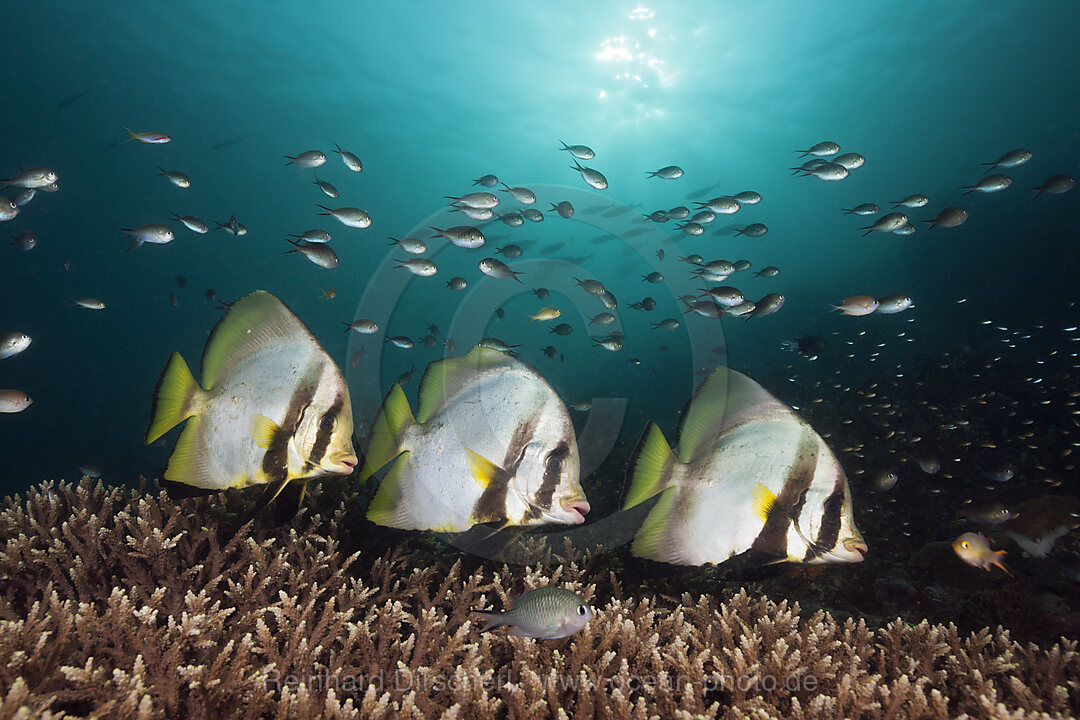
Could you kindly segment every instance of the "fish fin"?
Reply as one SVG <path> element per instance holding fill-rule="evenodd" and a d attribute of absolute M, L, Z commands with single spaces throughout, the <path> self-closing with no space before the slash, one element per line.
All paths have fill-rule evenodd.
<path fill-rule="evenodd" d="M 731 428 L 744 422 L 783 414 L 793 421 L 800 422 L 793 412 L 752 379 L 741 373 L 725 366 L 718 366 L 698 388 L 684 411 L 679 430 L 678 458 L 683 462 L 688 462 L 714 443 L 717 438 Z"/>
<path fill-rule="evenodd" d="M 381 481 L 375 496 L 369 504 L 366 516 L 369 521 L 381 526 L 403 529 L 420 529 L 409 515 L 401 500 L 401 488 L 404 470 L 408 464 L 410 452 L 405 450 L 396 458 L 391 468 Z"/>
<path fill-rule="evenodd" d="M 753 501 L 753 507 L 755 514 L 763 521 L 767 521 L 774 509 L 777 499 L 776 495 L 768 488 L 759 482 L 752 487 Z"/>
<path fill-rule="evenodd" d="M 277 297 L 266 291 L 258 290 L 246 296 L 232 305 L 210 334 L 202 359 L 202 377 L 208 389 L 213 387 L 242 359 L 262 349 L 269 343 L 277 339 L 305 338 L 321 350 L 317 340 L 303 324 Z"/>
<path fill-rule="evenodd" d="M 991 562 L 991 564 L 995 565 L 1004 571 L 1008 575 L 1011 577 L 1013 576 L 1011 572 L 1003 565 L 1001 561 L 1004 555 L 1008 553 L 1005 551 L 995 551 L 994 554 L 994 558 Z"/>
<path fill-rule="evenodd" d="M 486 489 L 495 477 L 507 474 L 504 469 L 477 453 L 466 447 L 465 452 L 467 461 L 470 471 L 470 475 L 477 483 L 481 488 Z"/>
<path fill-rule="evenodd" d="M 252 440 L 255 442 L 256 446 L 264 450 L 270 448 L 277 434 L 281 431 L 280 426 L 272 420 L 260 414 L 253 414 L 249 421 L 249 429 Z"/>
<path fill-rule="evenodd" d="M 646 559 L 678 565 L 695 565 L 700 564 L 698 559 L 690 557 L 684 548 L 676 547 L 667 531 L 673 522 L 675 503 L 678 493 L 674 488 L 668 488 L 661 495 L 659 500 L 650 511 L 635 536 L 631 546 L 631 551 L 634 556 Z"/>
<path fill-rule="evenodd" d="M 196 416 L 186 424 L 177 441 L 172 454 L 169 459 L 167 468 L 163 476 L 165 480 L 201 488 L 220 489 L 224 487 L 220 481 L 211 474 L 203 448 L 203 438 L 202 417 Z"/>
<path fill-rule="evenodd" d="M 244 517 L 241 524 L 245 524 L 249 522 L 259 515 L 285 488 L 289 483 L 289 478 L 286 477 L 267 484 L 252 508 Z"/>
<path fill-rule="evenodd" d="M 418 423 L 424 423 L 437 413 L 450 397 L 474 377 L 478 371 L 511 363 L 505 354 L 493 349 L 477 346 L 464 356 L 448 358 L 430 364 L 423 376 L 419 388 L 419 403 L 416 417 Z"/>
<path fill-rule="evenodd" d="M 150 420 L 145 437 L 145 443 L 149 445 L 186 419 L 196 414 L 196 400 L 203 392 L 179 352 L 173 352 L 160 376 L 154 391 Z"/>
<path fill-rule="evenodd" d="M 492 630 L 505 624 L 503 617 L 505 613 L 498 611 L 472 611 L 472 614 L 476 615 L 483 619 L 486 623 L 480 632 L 486 632 Z"/>
<path fill-rule="evenodd" d="M 400 441 L 406 429 L 415 423 L 406 395 L 398 383 L 394 383 L 388 391 L 372 424 L 369 436 L 364 452 L 364 464 L 359 474 L 359 481 L 364 482 L 400 453 Z"/>
<path fill-rule="evenodd" d="M 217 488 L 199 488 L 182 483 L 159 478 L 157 482 L 160 489 L 165 491 L 171 500 L 179 500 L 200 497 L 206 497 L 217 494 L 221 490 Z"/>
<path fill-rule="evenodd" d="M 631 460 L 630 484 L 623 503 L 623 509 L 627 509 L 641 503 L 665 489 L 665 481 L 669 479 L 673 465 L 677 461 L 659 427 L 654 423 L 650 423 L 640 441 Z"/>

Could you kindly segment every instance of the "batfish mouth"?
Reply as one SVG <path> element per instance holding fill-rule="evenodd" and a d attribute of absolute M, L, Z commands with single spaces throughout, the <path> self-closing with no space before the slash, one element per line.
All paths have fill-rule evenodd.
<path fill-rule="evenodd" d="M 591 507 L 587 500 L 578 500 L 568 504 L 564 504 L 563 509 L 570 513 L 573 517 L 571 524 L 580 524 L 584 523 L 586 514 L 590 511 Z"/>
<path fill-rule="evenodd" d="M 864 555 L 868 550 L 868 546 L 862 539 L 856 538 L 848 538 L 843 541 L 843 546 L 849 553 L 847 559 L 851 562 L 860 562 L 864 560 Z"/>
<path fill-rule="evenodd" d="M 338 468 L 338 472 L 343 475 L 349 475 L 354 471 L 358 463 L 358 458 L 354 455 L 350 455 L 337 460 L 335 464 Z"/>

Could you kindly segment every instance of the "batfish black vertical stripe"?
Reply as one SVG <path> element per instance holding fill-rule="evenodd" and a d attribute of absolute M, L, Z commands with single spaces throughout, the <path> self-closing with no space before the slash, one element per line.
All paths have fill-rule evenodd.
<path fill-rule="evenodd" d="M 815 435 L 804 428 L 797 447 L 795 458 L 773 507 L 762 528 L 750 548 L 776 556 L 783 557 L 788 556 L 787 535 L 793 516 L 792 509 L 802 501 L 811 484 L 816 471 L 818 460 L 818 448 Z"/>
<path fill-rule="evenodd" d="M 306 384 L 302 383 L 295 389 L 287 407 L 285 417 L 264 455 L 262 463 L 263 472 L 270 480 L 278 480 L 286 478 L 288 470 L 288 442 L 293 437 L 306 409 L 311 403 L 314 397 L 316 388 L 315 384 Z"/>
<path fill-rule="evenodd" d="M 843 476 L 839 475 L 833 490 L 823 504 L 823 513 L 822 522 L 814 544 L 821 550 L 827 552 L 836 546 L 841 526 L 841 515 L 843 510 L 845 497 Z M 807 551 L 809 556 L 811 551 Z"/>
<path fill-rule="evenodd" d="M 544 473 L 541 485 L 533 499 L 533 506 L 542 509 L 550 509 L 552 505 L 554 492 L 560 482 L 565 459 L 569 454 L 569 445 L 565 442 L 559 442 L 549 455 L 546 461 Z"/>
<path fill-rule="evenodd" d="M 324 457 L 333 433 L 337 418 L 343 409 L 344 401 L 343 395 L 339 393 L 331 405 L 321 418 L 317 429 L 316 438 L 309 455 L 309 463 L 314 466 L 318 465 Z"/>
<path fill-rule="evenodd" d="M 529 441 L 535 430 L 535 421 L 526 421 L 516 428 L 503 459 L 500 472 L 493 477 L 474 506 L 473 513 L 476 523 L 507 521 L 507 498 L 510 480 L 514 477 L 525 455 Z"/>
<path fill-rule="evenodd" d="M 473 515 L 476 523 L 495 522 L 503 522 L 507 519 L 506 508 L 506 499 L 511 475 L 501 468 L 491 479 L 474 506 Z"/>

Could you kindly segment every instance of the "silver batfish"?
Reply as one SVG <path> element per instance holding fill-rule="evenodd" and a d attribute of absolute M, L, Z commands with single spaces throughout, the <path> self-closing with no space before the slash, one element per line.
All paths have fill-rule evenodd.
<path fill-rule="evenodd" d="M 419 408 L 415 419 L 401 386 L 394 384 L 386 395 L 366 444 L 360 480 L 364 481 L 388 463 L 393 462 L 368 509 L 368 518 L 377 524 L 404 529 L 462 532 L 477 524 L 495 522 L 508 526 L 582 523 L 589 507 L 579 481 L 579 454 L 573 427 L 565 406 L 549 384 L 531 366 L 494 349 L 478 346 L 466 355 L 430 364 L 419 387 Z"/>
<path fill-rule="evenodd" d="M 633 541 L 632 552 L 639 557 L 680 565 L 718 564 L 744 554 L 743 561 L 754 564 L 788 561 L 810 563 L 861 561 L 867 547 L 853 520 L 851 495 L 844 471 L 821 437 L 791 409 L 750 378 L 729 368 L 719 367 L 701 384 L 682 416 L 677 453 L 672 452 L 657 425 L 649 423 L 628 469 L 630 484 L 623 507 L 629 508 L 660 494 Z"/>

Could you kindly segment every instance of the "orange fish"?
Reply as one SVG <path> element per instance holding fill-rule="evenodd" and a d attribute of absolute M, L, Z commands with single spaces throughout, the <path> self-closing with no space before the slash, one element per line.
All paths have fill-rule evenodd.
<path fill-rule="evenodd" d="M 990 570 L 990 565 L 995 565 L 1011 576 L 1011 572 L 1000 562 L 1007 551 L 994 551 L 990 549 L 987 539 L 981 533 L 967 532 L 958 537 L 952 542 L 952 546 L 958 557 L 966 563 L 974 567 L 980 567 L 988 571 Z"/>
<path fill-rule="evenodd" d="M 324 299 L 332 300 L 336 298 L 337 294 L 336 290 L 332 287 L 328 290 L 324 290 L 320 288 L 321 294 L 318 299 Z"/>

